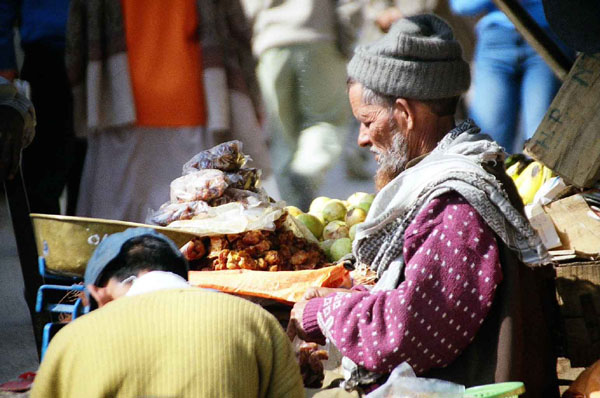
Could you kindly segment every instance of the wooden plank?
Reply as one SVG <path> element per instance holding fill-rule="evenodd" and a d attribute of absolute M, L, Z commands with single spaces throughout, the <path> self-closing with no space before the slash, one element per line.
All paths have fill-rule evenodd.
<path fill-rule="evenodd" d="M 568 182 L 580 188 L 592 186 L 600 177 L 600 53 L 595 54 L 582 54 L 578 58 L 531 140 L 525 145 L 525 153 L 542 162 Z"/>
<path fill-rule="evenodd" d="M 600 222 L 595 214 L 591 210 L 585 200 L 581 195 L 572 195 L 572 196 L 556 201 L 545 207 L 545 211 L 550 217 L 562 244 L 562 249 L 570 249 L 574 250 L 576 254 L 582 257 L 593 258 L 597 258 L 600 254 Z"/>
<path fill-rule="evenodd" d="M 548 64 L 558 78 L 564 80 L 572 66 L 573 62 L 565 55 L 563 51 L 536 22 L 523 7 L 518 0 L 492 0 L 495 4 L 511 21 L 519 32 L 524 38 Z"/>

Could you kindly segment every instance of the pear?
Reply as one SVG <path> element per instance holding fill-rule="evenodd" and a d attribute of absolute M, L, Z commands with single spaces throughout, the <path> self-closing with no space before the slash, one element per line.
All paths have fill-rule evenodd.
<path fill-rule="evenodd" d="M 365 202 L 371 203 L 374 199 L 374 195 L 368 193 L 362 192 L 357 192 L 355 193 L 354 193 L 348 197 L 347 202 L 351 204 L 350 205 L 354 207 L 358 207 L 359 204 Z"/>
<path fill-rule="evenodd" d="M 356 230 L 357 226 L 361 224 L 362 223 L 358 223 L 353 225 L 352 225 L 349 230 L 349 238 L 353 241 L 354 241 L 356 234 Z"/>
<path fill-rule="evenodd" d="M 346 225 L 351 228 L 353 226 L 358 223 L 359 223 L 363 222 L 366 218 L 367 215 L 367 211 L 359 207 L 356 207 L 349 210 L 346 215 L 345 218 Z"/>
<path fill-rule="evenodd" d="M 322 235 L 324 240 L 333 239 L 337 239 L 347 237 L 349 236 L 349 230 L 344 221 L 334 220 L 326 225 L 324 229 Z"/>
<path fill-rule="evenodd" d="M 336 240 L 329 239 L 331 240 L 325 240 L 321 242 L 319 242 L 319 245 L 320 247 L 326 255 L 327 259 L 331 257 L 331 250 L 330 252 L 331 247 L 335 241 Z"/>
<path fill-rule="evenodd" d="M 325 206 L 331 199 L 327 197 L 323 196 L 314 199 L 311 203 L 309 208 L 309 212 L 315 214 L 320 214 Z"/>
<path fill-rule="evenodd" d="M 293 206 L 286 206 L 285 209 L 290 215 L 296 217 L 304 212 L 297 207 Z"/>
<path fill-rule="evenodd" d="M 335 240 L 331 246 L 330 251 L 331 259 L 336 262 L 346 255 L 352 252 L 352 243 L 350 238 L 341 238 L 336 240 Z"/>
<path fill-rule="evenodd" d="M 347 212 L 347 208 L 344 205 L 341 200 L 329 200 L 322 210 L 322 213 L 324 220 L 326 223 L 337 220 L 344 220 L 345 216 Z"/>
<path fill-rule="evenodd" d="M 320 238 L 323 232 L 324 226 L 322 222 L 319 218 L 312 214 L 308 213 L 303 213 L 296 216 L 296 219 L 306 226 L 311 232 L 315 236 L 316 240 Z"/>

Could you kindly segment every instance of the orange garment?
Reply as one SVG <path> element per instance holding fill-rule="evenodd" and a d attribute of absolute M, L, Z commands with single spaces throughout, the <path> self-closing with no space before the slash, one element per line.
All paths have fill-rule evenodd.
<path fill-rule="evenodd" d="M 136 111 L 137 125 L 158 127 L 197 126 L 206 124 L 206 113 L 202 80 L 202 57 L 197 30 L 198 24 L 198 13 L 195 0 L 122 0 L 129 65 Z"/>

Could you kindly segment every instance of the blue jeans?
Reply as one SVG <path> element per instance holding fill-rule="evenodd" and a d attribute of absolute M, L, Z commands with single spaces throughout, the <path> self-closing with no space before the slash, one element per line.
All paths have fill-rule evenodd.
<path fill-rule="evenodd" d="M 478 32 L 478 41 L 475 52 L 474 63 L 474 90 L 470 105 L 470 115 L 482 129 L 507 150 L 507 152 L 512 153 L 518 136 L 517 129 L 520 114 L 522 111 L 522 125 L 525 138 L 530 138 L 543 118 L 553 98 L 560 86 L 560 82 L 545 62 L 526 42 L 516 30 L 498 26 L 491 26 L 486 29 Z M 521 148 L 516 148 L 519 153 Z"/>

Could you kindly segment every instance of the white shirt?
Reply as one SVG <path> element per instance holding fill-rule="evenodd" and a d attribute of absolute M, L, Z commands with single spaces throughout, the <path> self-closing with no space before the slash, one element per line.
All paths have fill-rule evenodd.
<path fill-rule="evenodd" d="M 171 272 L 159 271 L 151 271 L 134 279 L 131 287 L 125 296 L 131 296 L 162 290 L 184 288 L 190 288 L 188 282 L 180 276 Z"/>

